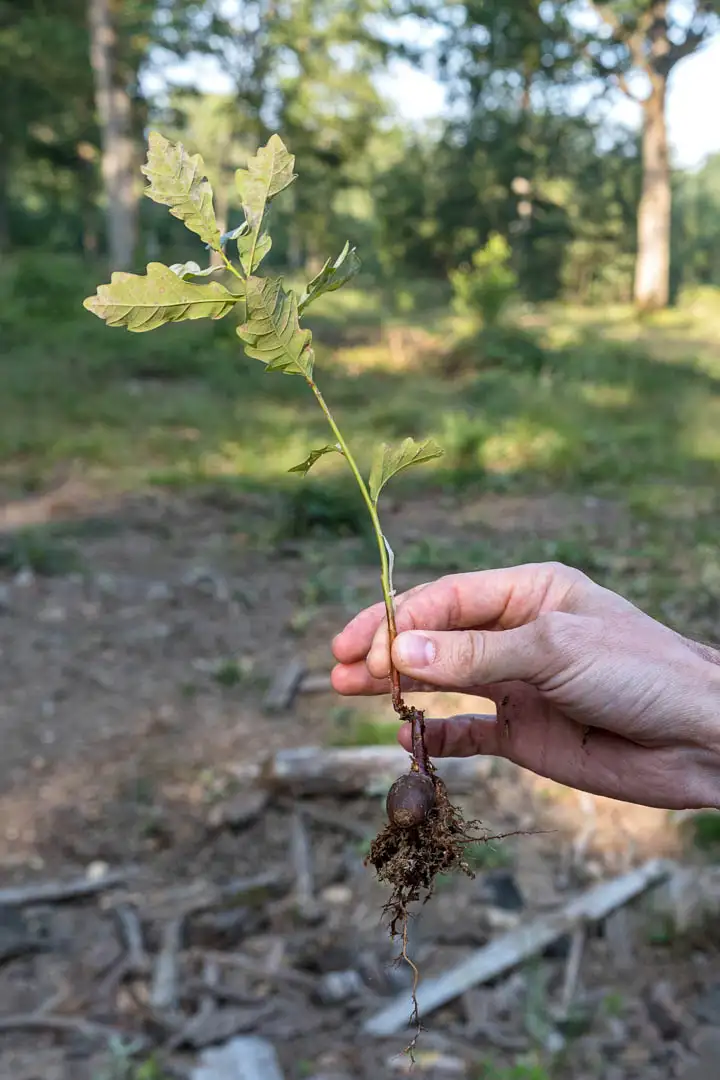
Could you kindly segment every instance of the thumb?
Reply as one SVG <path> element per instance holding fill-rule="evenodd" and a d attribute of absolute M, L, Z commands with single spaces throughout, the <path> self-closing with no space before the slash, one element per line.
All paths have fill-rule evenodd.
<path fill-rule="evenodd" d="M 503 631 L 410 631 L 399 634 L 393 646 L 393 662 L 400 672 L 426 683 L 447 688 L 468 687 L 516 680 L 537 685 L 549 675 L 568 665 L 575 650 L 573 640 L 577 635 L 577 627 L 570 625 L 576 621 L 573 616 L 553 613 L 520 627 Z"/>

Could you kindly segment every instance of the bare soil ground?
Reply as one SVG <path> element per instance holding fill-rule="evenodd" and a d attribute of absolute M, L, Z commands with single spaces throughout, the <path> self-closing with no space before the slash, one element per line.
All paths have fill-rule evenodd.
<path fill-rule="evenodd" d="M 262 712 L 262 694 L 277 668 L 298 653 L 317 672 L 330 667 L 329 640 L 354 601 L 375 595 L 372 567 L 350 568 L 344 596 L 315 598 L 309 615 L 303 546 L 256 544 L 267 521 L 263 500 L 153 497 L 95 505 L 87 492 L 67 493 L 38 512 L 37 499 L 5 513 L 8 529 L 36 517 L 86 520 L 74 543 L 80 558 L 74 570 L 49 578 L 24 570 L 4 579 L 0 599 L 0 886 L 77 875 L 95 863 L 138 868 L 129 894 L 153 898 L 158 889 L 202 880 L 217 884 L 265 870 L 288 871 L 292 807 L 275 799 L 248 825 L 233 830 L 214 826 L 213 810 L 239 794 L 231 767 L 262 759 L 275 749 L 331 741 L 354 716 L 329 694 L 299 698 L 290 714 L 270 717 Z M 250 957 L 254 972 L 221 963 L 228 1010 L 245 1015 L 225 1018 L 235 1031 L 253 1031 L 274 1041 L 289 1080 L 388 1080 L 402 1074 L 404 1037 L 373 1042 L 360 1034 L 360 1017 L 407 984 L 380 921 L 383 893 L 363 867 L 362 830 L 370 837 L 382 819 L 382 800 L 317 800 L 327 824 L 309 817 L 319 914 L 303 917 L 287 900 L 266 897 L 193 925 L 188 947 Z M 475 991 L 428 1019 L 416 1068 L 419 1076 L 483 1078 L 489 1062 L 509 1067 L 528 1053 L 549 1070 L 499 1075 L 608 1080 L 656 1080 L 689 1074 L 698 1040 L 720 1024 L 720 1000 L 697 1012 L 720 977 L 713 944 L 662 939 L 648 914 L 634 907 L 625 922 L 589 941 L 583 962 L 579 1014 L 554 1044 L 549 1016 L 566 968 L 562 949 L 492 989 Z M 440 971 L 509 925 L 561 902 L 571 891 L 656 853 L 677 854 L 680 836 L 665 813 L 584 797 L 526 776 L 500 774 L 467 800 L 466 810 L 496 832 L 539 830 L 499 845 L 498 865 L 481 865 L 476 880 L 445 882 L 413 928 L 423 974 Z M 0 959 L 0 1033 L 3 1015 L 31 1013 L 53 998 L 52 1015 L 88 1018 L 168 1044 L 147 1011 L 146 988 L 112 984 L 120 953 L 113 914 L 105 900 L 29 911 L 25 919 L 45 932 L 42 950 Z M 629 527 L 614 504 L 568 497 L 523 498 L 497 495 L 462 503 L 451 499 L 409 503 L 392 513 L 388 528 L 402 541 L 438 532 L 463 544 L 491 526 L 510 536 L 556 537 L 580 527 L 608 542 Z M 130 1080 L 131 1072 L 108 1072 L 107 1056 L 81 1035 L 13 1031 L 0 1035 L 1 1080 Z M 359 971 L 363 988 L 335 1005 L 317 1000 L 324 974 Z M 194 1048 L 186 1045 L 162 1066 L 187 1073 Z M 163 920 L 147 918 L 144 925 L 148 949 L 158 949 Z M 521 891 L 515 909 L 493 896 L 505 881 Z M 431 710 L 455 709 L 463 702 L 437 694 Z M 0 931 L 24 934 L 2 908 Z M 384 703 L 362 703 L 363 714 L 383 715 Z M 189 961 L 183 978 L 198 981 L 203 971 Z M 400 586 L 419 577 L 401 573 Z"/>

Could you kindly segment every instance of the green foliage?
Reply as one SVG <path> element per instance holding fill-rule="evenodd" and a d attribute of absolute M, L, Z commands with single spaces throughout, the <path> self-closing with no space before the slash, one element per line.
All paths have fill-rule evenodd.
<path fill-rule="evenodd" d="M 220 249 L 220 232 L 215 219 L 212 188 L 205 174 L 205 165 L 200 155 L 189 156 L 181 143 L 173 143 L 157 132 L 150 132 L 147 162 L 140 168 L 150 183 L 143 193 L 155 202 L 168 206 L 172 215 L 182 221 L 189 230 L 197 234 L 203 242 L 216 250 Z"/>
<path fill-rule="evenodd" d="M 700 850 L 711 854 L 717 858 L 720 853 L 720 813 L 709 810 L 695 813 L 689 818 L 688 827 L 694 846 Z"/>
<path fill-rule="evenodd" d="M 231 658 L 221 660 L 213 669 L 213 678 L 218 685 L 229 689 L 248 682 L 253 676 L 253 664 L 251 658 L 245 657 L 236 660 Z"/>
<path fill-rule="evenodd" d="M 161 263 L 149 263 L 145 277 L 124 272 L 113 272 L 110 284 L 99 286 L 96 295 L 85 300 L 84 307 L 113 327 L 125 327 L 132 332 L 144 332 L 172 322 L 205 318 L 222 319 L 235 305 L 239 299 L 218 282 L 199 285 L 187 282 Z"/>
<path fill-rule="evenodd" d="M 333 717 L 334 725 L 334 731 L 331 736 L 330 744 L 336 746 L 393 746 L 397 744 L 398 724 L 395 717 L 383 722 L 371 716 L 364 715 L 352 709 L 345 709 L 341 707 Z"/>
<path fill-rule="evenodd" d="M 378 494 L 393 475 L 408 467 L 438 457 L 441 452 L 432 439 L 418 445 L 409 437 L 398 450 L 383 444 L 374 457 L 368 486 L 313 377 L 315 357 L 311 331 L 300 326 L 298 299 L 294 292 L 285 289 L 281 278 L 258 277 L 253 273 L 271 246 L 271 237 L 262 231 L 269 203 L 294 181 L 294 159 L 276 133 L 234 175 L 246 222 L 225 237 L 237 239 L 240 269 L 226 256 L 213 210 L 212 191 L 200 155 L 189 156 L 183 146 L 152 132 L 145 174 L 151 182 L 147 194 L 154 200 L 170 206 L 171 212 L 220 253 L 226 266 L 244 285 L 245 322 L 237 330 L 248 356 L 265 364 L 265 370 L 303 376 L 317 401 L 336 439 L 334 446 L 341 452 L 352 472 L 369 511 L 380 552 L 382 588 L 389 620 L 393 612 L 392 552 L 382 532 L 377 513 Z M 164 323 L 206 317 L 221 318 L 240 300 L 217 282 L 200 285 L 187 282 L 188 263 L 170 268 L 151 262 L 145 279 L 126 273 L 113 273 L 110 286 L 101 286 L 95 296 L 85 300 L 85 306 L 110 324 L 137 331 L 153 329 Z M 345 285 L 360 267 L 356 251 L 346 243 L 339 257 L 332 263 L 328 260 L 303 293 L 302 306 Z M 334 448 L 326 445 L 291 470 L 306 475 L 317 459 Z"/>
<path fill-rule="evenodd" d="M 52 530 L 37 527 L 24 529 L 14 533 L 8 533 L 0 537 L 0 573 L 15 574 L 28 569 L 37 576 L 48 577 L 62 576 L 78 570 L 80 561 L 77 549 L 53 534 Z"/>
<path fill-rule="evenodd" d="M 272 240 L 267 232 L 256 238 L 248 227 L 238 234 L 236 239 L 239 258 L 245 275 L 253 274 L 272 247 Z"/>
<path fill-rule="evenodd" d="M 450 273 L 450 279 L 453 290 L 455 307 L 460 314 L 479 315 L 485 327 L 494 327 L 498 322 L 502 313 L 517 290 L 518 278 L 511 265 L 512 251 L 506 239 L 497 232 L 489 237 L 486 245 L 473 253 L 470 265 L 464 265 Z"/>
<path fill-rule="evenodd" d="M 491 1064 L 484 1066 L 477 1080 L 552 1080 L 551 1076 L 543 1066 L 538 1064 L 526 1064 L 521 1062 L 515 1065 L 505 1066 L 498 1066 Z"/>
<path fill-rule="evenodd" d="M 417 444 L 414 439 L 406 438 L 400 447 L 394 448 L 386 444 L 379 446 L 374 456 L 368 486 L 371 498 L 376 505 L 381 491 L 392 477 L 408 467 L 433 460 L 442 456 L 443 451 L 432 438 Z"/>
<path fill-rule="evenodd" d="M 321 270 L 308 284 L 301 298 L 298 306 L 301 313 L 315 300 L 325 293 L 336 291 L 352 279 L 359 271 L 361 264 L 355 249 L 346 244 L 341 253 L 334 262 L 329 258 Z"/>
<path fill-rule="evenodd" d="M 239 169 L 236 173 L 236 184 L 250 235 L 257 239 L 267 209 L 271 200 L 291 184 L 296 177 L 293 171 L 295 159 L 288 151 L 279 136 L 275 134 L 271 137 L 266 146 L 260 148 L 255 156 L 251 158 L 246 169 Z"/>
<path fill-rule="evenodd" d="M 339 446 L 330 444 L 312 451 L 304 461 L 288 470 L 290 473 L 299 473 L 305 477 L 309 471 L 318 460 L 325 455 L 331 453 L 343 453 Z"/>
<path fill-rule="evenodd" d="M 119 1039 L 113 1038 L 110 1043 L 107 1063 L 96 1076 L 94 1080 L 169 1080 L 169 1075 L 154 1054 L 141 1060 L 137 1056 L 137 1045 L 125 1043 Z"/>
<path fill-rule="evenodd" d="M 442 358 L 442 369 L 451 374 L 495 367 L 504 371 L 521 372 L 537 375 L 552 367 L 553 357 L 539 342 L 531 332 L 512 325 L 494 325 L 471 334 L 463 336 L 453 344 Z"/>
<path fill-rule="evenodd" d="M 299 323 L 297 298 L 294 293 L 285 291 L 281 280 L 250 277 L 247 282 L 246 297 L 246 322 L 236 331 L 244 343 L 247 355 L 264 362 L 268 371 L 279 371 L 289 374 L 300 374 L 309 379 L 313 376 L 314 354 L 311 344 L 312 336 L 310 330 L 302 330 Z"/>
<path fill-rule="evenodd" d="M 354 492 L 343 487 L 320 485 L 311 482 L 296 489 L 285 498 L 277 532 L 278 540 L 297 540 L 320 536 L 332 537 L 355 536 L 367 536 L 369 529 L 369 523 L 361 501 Z"/>

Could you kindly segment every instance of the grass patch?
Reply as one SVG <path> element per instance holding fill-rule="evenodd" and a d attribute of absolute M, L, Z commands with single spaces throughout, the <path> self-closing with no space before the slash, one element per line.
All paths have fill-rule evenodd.
<path fill-rule="evenodd" d="M 330 746 L 345 747 L 353 747 L 387 745 L 397 745 L 398 720 L 393 716 L 389 720 L 383 721 L 359 711 L 351 706 L 339 706 L 331 713 L 331 733 L 328 741 Z"/>
<path fill-rule="evenodd" d="M 501 1066 L 490 1063 L 484 1065 L 476 1080 L 552 1080 L 551 1074 L 541 1064 L 525 1063 L 521 1061 L 513 1065 Z"/>
<path fill-rule="evenodd" d="M 693 814 L 686 822 L 684 827 L 689 835 L 692 845 L 700 851 L 712 856 L 714 860 L 720 859 L 720 812 L 708 810 Z"/>
<path fill-rule="evenodd" d="M 640 321 L 625 307 L 585 309 L 553 305 L 524 314 L 519 327 L 478 343 L 466 338 L 456 372 L 443 370 L 447 348 L 462 330 L 441 292 L 405 283 L 392 301 L 364 283 L 313 309 L 317 363 L 325 393 L 346 429 L 362 467 L 367 470 L 375 444 L 408 435 L 433 436 L 446 448 L 445 458 L 401 479 L 387 500 L 421 491 L 446 492 L 461 500 L 490 491 L 515 495 L 568 492 L 580 499 L 599 496 L 624 505 L 632 520 L 632 531 L 614 536 L 577 535 L 558 522 L 556 539 L 478 535 L 458 551 L 438 532 L 398 552 L 399 565 L 431 574 L 535 558 L 556 558 L 578 565 L 681 629 L 716 637 L 720 584 L 717 538 L 720 522 L 720 292 L 690 297 L 682 308 Z M 305 482 L 286 471 L 329 440 L 324 421 L 302 380 L 268 376 L 260 364 L 242 357 L 231 316 L 216 323 L 192 323 L 137 335 L 107 328 L 80 307 L 100 272 L 73 259 L 43 256 L 40 286 L 35 263 L 10 259 L 0 270 L 0 332 L 4 353 L 0 373 L 0 477 L 6 499 L 45 489 L 68 472 L 108 492 L 141 490 L 153 484 L 195 492 L 206 489 L 260 492 L 274 514 L 275 530 L 264 544 L 366 541 L 366 515 L 336 455 L 322 461 Z M 53 543 L 33 537 L 12 542 L 5 566 L 54 565 Z M 439 343 L 436 357 L 408 345 L 402 366 L 392 352 L 387 326 L 418 332 Z"/>
<path fill-rule="evenodd" d="M 75 547 L 59 537 L 50 529 L 38 527 L 25 529 L 0 536 L 0 574 L 14 575 L 23 571 L 30 571 L 37 576 L 44 577 L 62 576 L 77 571 L 81 566 L 80 554 Z"/>

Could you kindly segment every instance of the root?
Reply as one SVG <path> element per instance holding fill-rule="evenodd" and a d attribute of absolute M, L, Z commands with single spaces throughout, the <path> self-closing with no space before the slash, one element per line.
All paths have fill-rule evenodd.
<path fill-rule="evenodd" d="M 444 783 L 436 773 L 426 749 L 424 716 L 421 711 L 407 706 L 399 699 L 394 704 L 401 718 L 412 725 L 412 762 L 410 772 L 397 780 L 390 790 L 387 803 L 389 822 L 373 840 L 365 864 L 373 867 L 379 880 L 388 884 L 392 891 L 383 911 L 389 918 L 390 936 L 401 938 L 402 946 L 398 960 L 407 963 L 413 973 L 411 1024 L 414 1028 L 414 1036 L 405 1051 L 414 1063 L 414 1050 L 422 1030 L 417 995 L 420 972 L 408 953 L 408 921 L 411 916 L 408 906 L 419 901 L 426 903 L 432 895 L 438 875 L 461 871 L 471 878 L 475 876 L 464 856 L 468 844 L 487 841 L 490 837 L 486 833 L 477 831 L 481 823 L 477 821 L 466 822 L 460 810 L 451 803 Z M 423 785 L 430 789 L 429 799 Z"/>
<path fill-rule="evenodd" d="M 391 823 L 385 826 L 372 843 L 366 863 L 373 866 L 379 879 L 391 887 L 393 893 L 383 909 L 390 919 L 390 934 L 397 937 L 408 915 L 408 905 L 420 901 L 424 903 L 432 896 L 437 875 L 461 871 L 473 878 L 473 873 L 463 855 L 468 844 L 487 840 L 486 834 L 476 832 L 479 822 L 465 822 L 459 809 L 450 802 L 445 785 L 437 775 L 432 776 L 436 794 L 435 804 L 422 824 L 410 829 L 403 829 Z"/>

